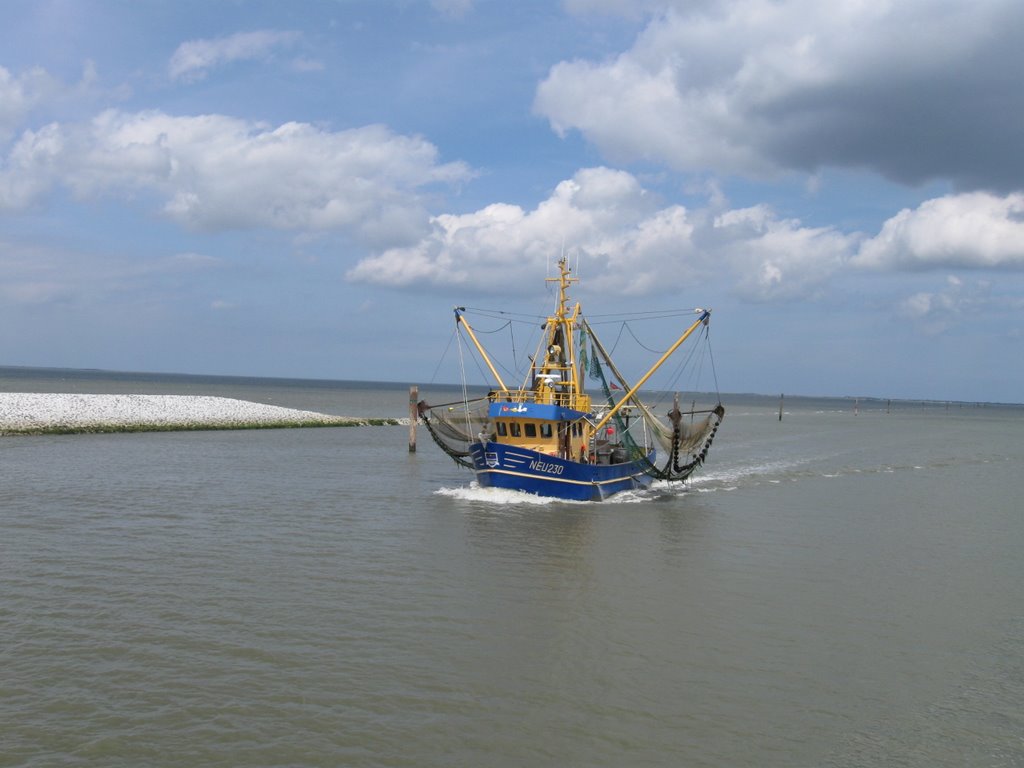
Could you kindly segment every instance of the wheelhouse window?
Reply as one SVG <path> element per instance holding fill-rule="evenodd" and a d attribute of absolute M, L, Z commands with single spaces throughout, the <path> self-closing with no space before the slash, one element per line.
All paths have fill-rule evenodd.
<path fill-rule="evenodd" d="M 507 432 L 506 423 L 500 421 L 496 423 L 496 430 L 498 435 L 502 437 L 507 436 Z"/>
<path fill-rule="evenodd" d="M 532 423 L 524 423 L 524 432 L 526 437 L 531 438 L 535 438 L 537 435 L 537 429 L 536 424 Z"/>
<path fill-rule="evenodd" d="M 541 423 L 541 436 L 548 439 L 552 437 L 552 428 L 550 423 Z"/>
<path fill-rule="evenodd" d="M 510 433 L 512 437 L 521 437 L 521 427 L 519 422 L 511 422 L 509 426 L 510 428 Z"/>

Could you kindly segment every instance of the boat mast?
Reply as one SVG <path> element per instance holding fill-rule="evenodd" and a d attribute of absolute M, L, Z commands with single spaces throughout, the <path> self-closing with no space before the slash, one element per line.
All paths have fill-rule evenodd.
<path fill-rule="evenodd" d="M 595 432 L 605 425 L 622 407 L 632 399 L 642 386 L 695 330 L 707 321 L 710 315 L 710 310 L 700 310 L 701 315 L 639 380 L 627 394 L 623 396 L 620 400 L 593 428 Z"/>
<path fill-rule="evenodd" d="M 570 312 L 568 305 L 568 289 L 571 284 L 578 282 L 578 278 L 570 277 L 571 270 L 564 255 L 558 262 L 559 276 L 545 279 L 549 282 L 558 282 L 559 288 L 558 302 L 554 314 L 547 319 L 548 336 L 544 362 L 540 369 L 542 375 L 556 373 L 564 388 L 564 398 L 570 407 L 575 407 L 577 396 L 582 395 L 581 379 L 578 371 L 575 351 L 574 328 L 580 314 L 580 306 L 577 302 Z M 567 380 L 562 380 L 562 372 L 568 372 Z"/>

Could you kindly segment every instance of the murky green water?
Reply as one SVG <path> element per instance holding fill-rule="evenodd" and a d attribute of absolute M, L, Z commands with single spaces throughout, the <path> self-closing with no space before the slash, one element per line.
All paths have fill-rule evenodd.
<path fill-rule="evenodd" d="M 4 438 L 0 444 L 0 766 L 169 766 L 626 766 L 1024 766 L 1024 514 L 1024 411 L 1012 408 L 862 408 L 856 416 L 844 401 L 791 401 L 780 424 L 775 401 L 746 398 L 731 404 L 706 470 L 684 491 L 666 488 L 601 504 L 545 502 L 481 491 L 421 433 L 419 452 L 410 456 L 404 427 Z M 406 389 L 298 382 L 66 376 L 49 391 L 188 392 L 236 397 L 348 415 L 405 416 Z M 7 391 L 45 391 L 44 377 L 0 380 Z"/>

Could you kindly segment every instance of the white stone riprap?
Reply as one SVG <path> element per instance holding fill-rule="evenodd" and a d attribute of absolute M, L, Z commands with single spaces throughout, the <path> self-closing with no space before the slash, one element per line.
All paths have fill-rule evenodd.
<path fill-rule="evenodd" d="M 0 393 L 0 433 L 119 431 L 221 429 L 286 426 L 341 426 L 374 423 L 398 423 L 399 420 L 365 420 L 286 408 L 223 397 L 180 395 L 17 393 Z"/>

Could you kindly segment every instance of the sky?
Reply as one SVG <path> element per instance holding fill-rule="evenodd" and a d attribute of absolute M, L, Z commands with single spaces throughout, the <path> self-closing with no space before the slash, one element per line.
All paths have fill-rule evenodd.
<path fill-rule="evenodd" d="M 723 392 L 1009 402 L 1024 402 L 1024 48 L 1024 2 L 1009 0 L 310 0 L 296 3 L 236 0 L 4 0 L 0 47 L 0 365 L 425 383 L 458 381 L 458 370 L 439 373 L 457 304 L 542 314 L 552 309 L 544 278 L 566 253 L 582 280 L 573 290 L 588 313 L 709 307 L 717 383 Z"/>

